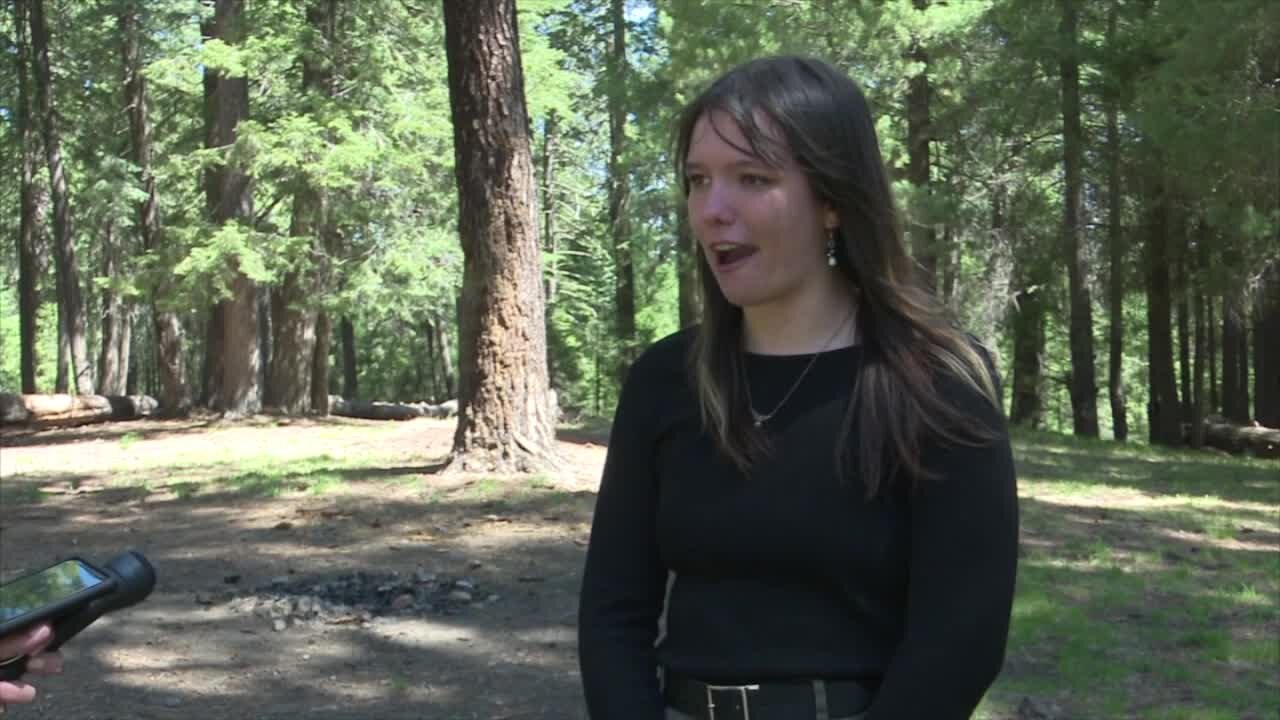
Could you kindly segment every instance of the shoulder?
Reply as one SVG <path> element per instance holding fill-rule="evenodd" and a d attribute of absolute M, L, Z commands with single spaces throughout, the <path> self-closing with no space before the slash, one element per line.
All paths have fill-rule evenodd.
<path fill-rule="evenodd" d="M 698 329 L 694 326 L 672 333 L 656 341 L 643 351 L 633 364 L 628 377 L 628 382 L 661 382 L 684 381 L 689 353 Z"/>

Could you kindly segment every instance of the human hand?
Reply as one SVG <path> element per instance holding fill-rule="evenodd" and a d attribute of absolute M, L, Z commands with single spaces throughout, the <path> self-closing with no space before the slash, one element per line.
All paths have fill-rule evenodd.
<path fill-rule="evenodd" d="M 26 671 L 34 673 L 61 673 L 63 661 L 62 657 L 58 652 L 44 653 L 44 649 L 53 639 L 52 629 L 48 623 L 42 623 L 19 633 L 0 638 L 0 664 L 9 659 L 27 656 Z M 30 703 L 37 693 L 34 687 L 20 680 L 0 681 L 0 714 L 7 703 Z"/>

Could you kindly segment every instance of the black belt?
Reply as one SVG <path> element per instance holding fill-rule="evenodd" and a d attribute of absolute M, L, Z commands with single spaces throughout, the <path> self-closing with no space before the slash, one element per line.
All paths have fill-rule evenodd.
<path fill-rule="evenodd" d="M 665 674 L 664 699 L 669 706 L 699 720 L 791 720 L 817 717 L 820 690 L 809 680 L 779 681 L 748 685 L 723 685 L 704 682 L 667 670 Z M 827 716 L 831 718 L 849 717 L 865 711 L 873 701 L 873 692 L 862 684 L 851 681 L 824 681 Z"/>

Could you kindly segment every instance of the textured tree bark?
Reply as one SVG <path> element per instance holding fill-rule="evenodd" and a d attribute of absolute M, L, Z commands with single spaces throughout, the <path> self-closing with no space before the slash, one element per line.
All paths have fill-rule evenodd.
<path fill-rule="evenodd" d="M 232 276 L 229 286 L 230 298 L 221 303 L 220 384 L 213 395 L 213 407 L 231 418 L 253 414 L 261 410 L 260 355 L 257 285 L 239 269 L 238 260 L 228 260 Z M 238 123 L 248 117 L 248 85 L 246 77 L 227 77 L 221 71 L 210 69 L 205 72 L 206 126 L 206 147 L 228 150 L 235 142 Z M 206 176 L 206 200 L 211 220 L 216 225 L 250 222 L 253 216 L 252 179 L 231 160 L 208 170 Z M 244 0 L 205 0 L 214 7 L 214 14 L 204 27 L 204 36 L 234 44 L 239 39 Z"/>
<path fill-rule="evenodd" d="M 63 158 L 58 115 L 53 96 L 48 27 L 44 0 L 30 0 L 30 26 L 36 73 L 36 95 L 41 114 L 46 158 L 50 175 L 53 205 L 54 252 L 60 325 L 68 344 L 68 359 L 70 363 L 70 386 L 78 393 L 92 393 L 95 387 L 94 370 L 88 348 L 80 276 L 77 263 L 71 211 L 70 184 Z"/>
<path fill-rule="evenodd" d="M 545 318 L 538 233 L 533 204 L 534 184 L 514 0 L 480 0 L 464 3 L 443 1 L 459 205 L 459 231 L 465 258 L 461 308 L 459 418 L 450 467 L 453 471 L 533 472 L 555 463 L 554 434 L 546 364 Z"/>
<path fill-rule="evenodd" d="M 1096 438 L 1099 434 L 1096 403 L 1097 395 L 1092 327 L 1092 309 L 1088 282 L 1087 249 L 1083 229 L 1083 187 L 1082 174 L 1084 138 L 1080 120 L 1079 65 L 1077 42 L 1078 11 L 1075 0 L 1061 0 L 1062 15 L 1061 36 L 1065 49 L 1060 65 L 1062 96 L 1064 163 L 1064 194 L 1063 251 L 1068 270 L 1070 303 L 1071 382 L 1070 386 L 1073 420 L 1073 433 Z"/>
<path fill-rule="evenodd" d="M 31 52 L 27 37 L 29 24 L 27 0 L 14 0 L 15 60 L 17 75 L 17 103 L 13 117 L 20 151 L 19 228 L 17 239 L 20 358 L 20 382 L 23 393 L 35 393 L 39 358 L 36 345 L 40 299 L 38 292 L 38 246 L 42 233 L 41 225 L 43 184 L 37 181 L 38 141 L 33 130 L 33 116 L 28 92 Z"/>
<path fill-rule="evenodd" d="M 128 0 L 121 7 L 118 18 L 121 41 L 126 108 L 130 125 L 130 151 L 146 196 L 138 204 L 139 226 L 144 252 L 158 258 L 165 251 L 157 185 L 152 168 L 153 129 L 150 118 L 149 103 L 140 48 L 139 5 L 137 0 Z M 186 374 L 184 352 L 184 330 L 177 314 L 163 308 L 173 295 L 171 274 L 162 271 L 156 273 L 150 309 L 150 320 L 154 334 L 153 357 L 158 371 L 161 411 L 167 414 L 184 414 L 191 405 L 191 393 Z"/>

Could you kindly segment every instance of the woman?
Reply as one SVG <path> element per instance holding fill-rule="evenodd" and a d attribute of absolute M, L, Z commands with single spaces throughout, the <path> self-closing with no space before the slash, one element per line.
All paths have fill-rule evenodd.
<path fill-rule="evenodd" d="M 589 714 L 597 720 L 688 718 L 943 720 L 968 718 L 1002 666 L 1014 587 L 1018 525 L 1015 475 L 992 369 L 974 341 L 949 323 L 915 275 L 903 243 L 866 100 L 852 80 L 817 60 L 780 56 L 753 61 L 730 71 L 690 104 L 678 125 L 675 151 L 697 247 L 703 298 L 703 323 L 657 342 L 635 362 L 620 396 L 595 513 L 580 599 L 580 661 Z"/>

